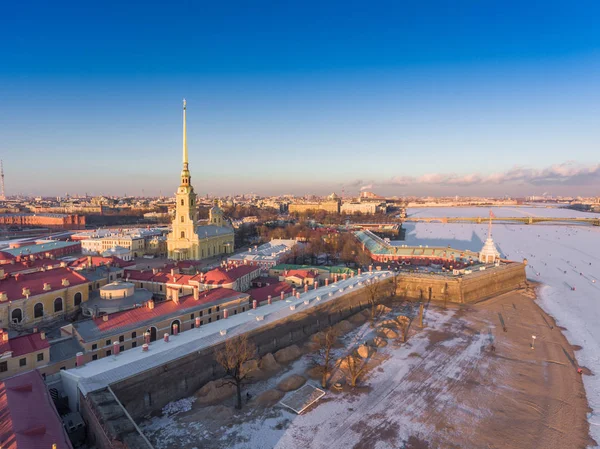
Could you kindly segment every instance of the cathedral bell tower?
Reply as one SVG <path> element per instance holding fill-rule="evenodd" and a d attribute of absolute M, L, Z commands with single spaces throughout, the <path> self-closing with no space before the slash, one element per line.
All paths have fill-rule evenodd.
<path fill-rule="evenodd" d="M 196 195 L 191 184 L 191 178 L 189 170 L 187 145 L 186 126 L 186 101 L 183 99 L 183 167 L 181 173 L 181 182 L 176 194 L 176 214 L 172 226 L 172 232 L 168 239 L 174 244 L 169 246 L 178 251 L 172 251 L 169 247 L 169 257 L 180 260 L 187 259 L 193 259 L 198 256 L 194 253 L 197 249 L 197 245 L 198 237 L 196 233 L 197 220 L 196 205 Z"/>

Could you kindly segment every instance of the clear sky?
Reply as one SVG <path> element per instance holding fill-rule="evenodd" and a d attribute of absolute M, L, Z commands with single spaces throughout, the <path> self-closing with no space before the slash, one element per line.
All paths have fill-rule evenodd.
<path fill-rule="evenodd" d="M 181 99 L 188 100 L 188 142 L 193 183 L 199 194 L 263 193 L 357 193 L 361 187 L 388 195 L 541 194 L 600 194 L 600 34 L 598 1 L 356 1 L 235 1 L 53 2 L 45 0 L 3 2 L 0 11 L 0 157 L 4 162 L 7 194 L 172 194 L 178 185 L 181 162 Z"/>

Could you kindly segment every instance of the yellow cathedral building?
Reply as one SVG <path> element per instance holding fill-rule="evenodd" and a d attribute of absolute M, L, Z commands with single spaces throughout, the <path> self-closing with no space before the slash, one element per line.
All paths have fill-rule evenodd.
<path fill-rule="evenodd" d="M 225 222 L 222 211 L 216 203 L 210 210 L 208 224 L 204 225 L 198 225 L 197 203 L 189 169 L 186 133 L 186 103 L 184 99 L 183 104 L 183 168 L 181 174 L 181 183 L 176 194 L 176 212 L 172 224 L 172 229 L 167 239 L 168 258 L 175 260 L 198 260 L 224 254 L 232 253 L 234 249 L 234 231 Z"/>

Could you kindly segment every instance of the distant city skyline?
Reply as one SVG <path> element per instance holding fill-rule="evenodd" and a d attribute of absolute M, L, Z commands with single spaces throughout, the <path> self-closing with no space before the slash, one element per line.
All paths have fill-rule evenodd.
<path fill-rule="evenodd" d="M 599 195 L 600 31 L 595 23 L 600 7 L 596 2 L 578 2 L 577 8 L 564 2 L 545 2 L 542 16 L 537 5 L 511 1 L 493 5 L 448 6 L 442 1 L 407 6 L 398 1 L 367 6 L 358 2 L 308 2 L 297 4 L 272 3 L 252 6 L 199 3 L 96 6 L 78 3 L 6 5 L 0 21 L 0 49 L 4 57 L 0 80 L 0 157 L 4 162 L 7 195 L 119 194 L 172 196 L 178 184 L 181 165 L 181 99 L 188 100 L 188 142 L 192 182 L 198 194 L 224 195 L 253 192 L 261 195 L 359 193 L 362 187 L 383 195 L 458 196 Z"/>

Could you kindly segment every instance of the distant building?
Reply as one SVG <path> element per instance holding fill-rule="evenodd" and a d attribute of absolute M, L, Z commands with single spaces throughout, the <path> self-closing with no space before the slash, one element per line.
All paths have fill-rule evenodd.
<path fill-rule="evenodd" d="M 184 100 L 183 113 L 183 169 L 181 173 L 181 183 L 176 194 L 176 212 L 172 224 L 172 229 L 167 240 L 168 258 L 176 260 L 199 260 L 233 252 L 234 246 L 234 231 L 225 223 L 222 210 L 216 204 L 210 209 L 208 225 L 198 227 L 197 204 L 196 194 L 191 183 L 191 176 L 189 170 L 186 136 L 186 106 Z"/>
<path fill-rule="evenodd" d="M 49 258 L 55 258 L 62 257 L 73 254 L 77 254 L 81 252 L 81 242 L 50 241 L 40 241 L 40 243 L 28 244 L 21 246 L 11 245 L 11 247 L 0 251 L 0 265 L 9 258 L 24 257 L 34 255 Z"/>
<path fill-rule="evenodd" d="M 15 214 L 0 214 L 0 225 L 7 226 L 32 227 L 45 227 L 61 229 L 85 229 L 85 216 L 69 214 L 45 214 L 17 213 Z"/>
<path fill-rule="evenodd" d="M 289 257 L 293 247 L 297 244 L 296 240 L 290 239 L 274 239 L 267 243 L 253 248 L 249 248 L 248 252 L 242 252 L 229 257 L 227 262 L 234 263 L 243 263 L 258 266 L 264 269 L 268 269 L 284 261 Z"/>
<path fill-rule="evenodd" d="M 288 209 L 290 213 L 304 213 L 310 211 L 317 211 L 322 210 L 330 213 L 334 213 L 339 214 L 340 212 L 341 199 L 334 193 L 330 194 L 325 201 L 317 202 L 302 202 L 294 203 L 290 204 Z"/>
<path fill-rule="evenodd" d="M 103 252 L 102 255 L 104 257 L 116 257 L 122 260 L 127 261 L 132 261 L 132 254 L 131 249 L 120 246 L 115 246 Z"/>
<path fill-rule="evenodd" d="M 352 214 L 360 213 L 363 214 L 374 214 L 386 211 L 385 210 L 385 203 L 383 206 L 379 203 L 375 202 L 368 202 L 346 203 L 346 202 L 341 205 L 341 213 Z"/>

